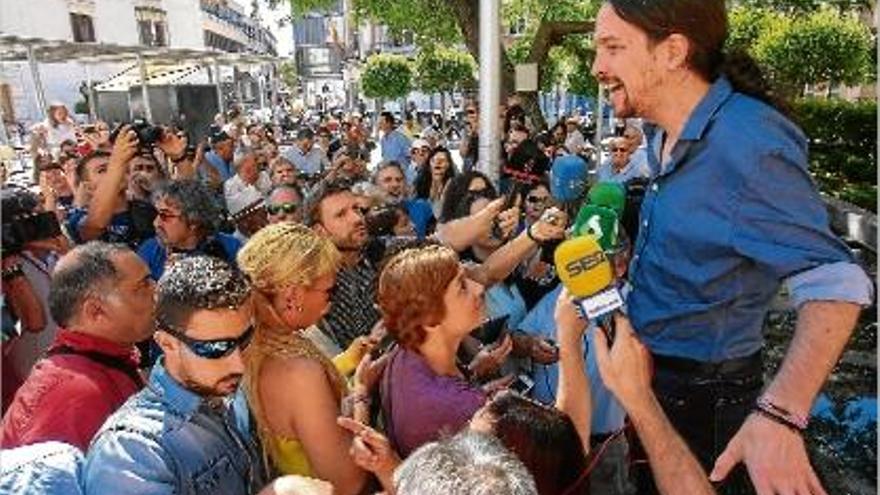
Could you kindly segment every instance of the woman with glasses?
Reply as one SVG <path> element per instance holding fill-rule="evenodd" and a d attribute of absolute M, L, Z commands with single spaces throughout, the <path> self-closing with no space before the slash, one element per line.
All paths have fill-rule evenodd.
<path fill-rule="evenodd" d="M 346 383 L 333 364 L 302 332 L 321 318 L 326 311 L 340 261 L 340 254 L 330 240 L 299 224 L 279 223 L 267 227 L 256 233 L 239 253 L 238 264 L 250 278 L 254 290 L 256 329 L 252 344 L 245 355 L 246 365 L 244 388 L 264 450 L 275 469 L 285 474 L 296 474 L 323 479 L 333 484 L 336 493 L 342 495 L 360 493 L 366 479 L 366 473 L 356 466 L 348 455 L 352 436 L 336 424 L 341 402 L 347 391 Z"/>

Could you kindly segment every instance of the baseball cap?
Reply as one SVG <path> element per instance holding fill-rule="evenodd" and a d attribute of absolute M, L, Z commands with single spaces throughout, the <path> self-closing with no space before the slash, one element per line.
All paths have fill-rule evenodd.
<path fill-rule="evenodd" d="M 416 139 L 412 141 L 411 145 L 411 149 L 424 148 L 422 147 L 430 148 L 430 145 L 426 140 L 422 139 Z"/>

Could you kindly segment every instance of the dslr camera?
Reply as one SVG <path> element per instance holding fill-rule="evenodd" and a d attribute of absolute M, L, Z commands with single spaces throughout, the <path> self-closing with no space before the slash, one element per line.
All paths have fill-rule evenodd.
<path fill-rule="evenodd" d="M 142 119 L 137 119 L 128 124 L 136 134 L 140 148 L 145 149 L 153 148 L 162 138 L 164 133 L 163 127 L 153 125 Z M 110 138 L 111 142 L 115 142 L 119 133 L 126 124 L 121 124 L 112 132 Z"/>

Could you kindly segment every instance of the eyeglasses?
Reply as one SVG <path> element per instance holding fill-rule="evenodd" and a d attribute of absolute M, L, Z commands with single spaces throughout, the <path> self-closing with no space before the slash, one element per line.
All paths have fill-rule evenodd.
<path fill-rule="evenodd" d="M 272 204 L 266 205 L 267 212 L 271 215 L 286 214 L 290 214 L 294 213 L 299 209 L 300 205 L 292 202 L 287 202 L 289 203 Z"/>
<path fill-rule="evenodd" d="M 186 345 L 189 350 L 198 357 L 211 360 L 220 359 L 229 355 L 236 349 L 245 350 L 248 346 L 253 336 L 255 329 L 251 322 L 241 335 L 236 338 L 224 339 L 202 340 L 194 339 L 185 335 L 181 330 L 173 328 L 167 325 L 161 325 L 160 329 L 170 334 Z"/>
<path fill-rule="evenodd" d="M 616 153 L 621 152 L 625 152 L 627 151 L 626 148 L 612 148 L 612 152 Z"/>
<path fill-rule="evenodd" d="M 157 210 L 157 216 L 160 220 L 165 221 L 171 220 L 177 218 L 179 218 L 183 215 L 179 213 L 174 213 L 168 210 Z"/>
<path fill-rule="evenodd" d="M 529 195 L 531 196 L 527 196 L 526 201 L 529 203 L 534 203 L 532 204 L 541 203 L 546 203 L 549 199 L 549 197 L 543 197 L 533 196 Z"/>
<path fill-rule="evenodd" d="M 476 114 L 477 112 L 477 110 L 472 108 L 470 108 L 466 110 L 467 114 Z"/>

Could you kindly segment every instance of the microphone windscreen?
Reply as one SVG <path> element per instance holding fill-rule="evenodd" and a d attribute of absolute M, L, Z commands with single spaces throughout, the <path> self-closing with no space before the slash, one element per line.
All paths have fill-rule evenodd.
<path fill-rule="evenodd" d="M 588 235 L 567 240 L 561 243 L 555 251 L 554 258 L 556 269 L 561 281 L 571 294 L 577 298 L 586 298 L 594 295 L 606 288 L 612 283 L 613 277 L 612 267 L 599 243 L 593 238 Z"/>
<path fill-rule="evenodd" d="M 589 204 L 584 204 L 579 211 L 574 221 L 572 232 L 574 237 L 589 236 L 595 238 L 604 251 L 610 251 L 616 248 L 618 243 L 618 231 L 619 219 L 617 213 L 611 208 Z"/>

